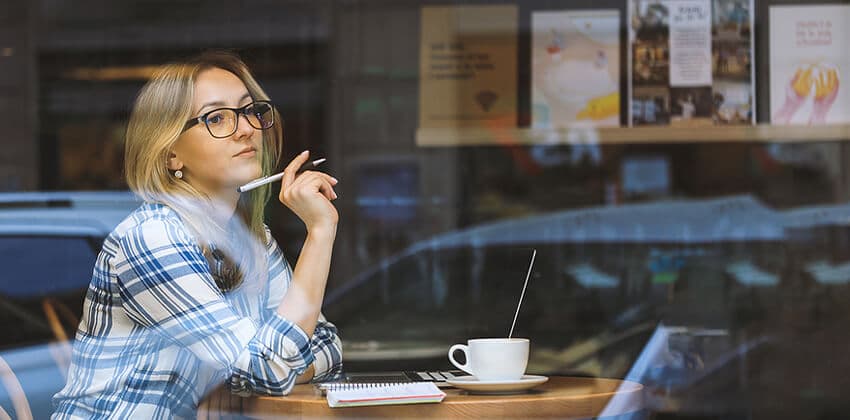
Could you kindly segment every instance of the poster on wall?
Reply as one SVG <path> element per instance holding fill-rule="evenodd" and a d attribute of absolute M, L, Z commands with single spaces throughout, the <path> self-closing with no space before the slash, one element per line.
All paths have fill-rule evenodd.
<path fill-rule="evenodd" d="M 620 122 L 620 17 L 618 9 L 609 10 L 553 11 L 534 11 L 531 16 L 532 40 L 532 92 L 531 96 L 532 128 L 559 128 L 573 126 L 618 126 Z"/>
<path fill-rule="evenodd" d="M 752 0 L 631 0 L 629 4 L 629 31 L 630 95 L 629 120 L 631 125 L 665 125 L 681 127 L 753 123 L 755 114 L 753 65 Z"/>
<path fill-rule="evenodd" d="M 443 6 L 423 7 L 421 11 L 419 111 L 419 131 L 416 144 L 425 145 L 431 137 L 419 135 L 423 129 L 444 128 L 484 128 L 515 127 L 517 122 L 517 41 L 518 11 L 516 5 L 486 5 L 482 6 Z"/>
<path fill-rule="evenodd" d="M 842 80 L 850 70 L 850 5 L 814 5 L 810 6 L 772 6 L 769 13 L 770 25 L 770 102 L 771 124 L 814 125 L 845 123 L 850 122 L 850 90 Z"/>

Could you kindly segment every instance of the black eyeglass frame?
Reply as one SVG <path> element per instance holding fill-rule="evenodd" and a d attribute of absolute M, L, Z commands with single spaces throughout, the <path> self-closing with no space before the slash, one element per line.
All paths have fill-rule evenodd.
<path fill-rule="evenodd" d="M 197 117 L 187 120 L 181 133 L 184 132 L 198 124 L 203 123 L 210 135 L 215 138 L 226 138 L 232 135 L 238 130 L 239 118 L 241 116 L 245 116 L 247 121 L 251 127 L 260 130 L 265 130 L 274 126 L 275 122 L 275 109 L 274 104 L 270 101 L 261 100 L 255 101 L 238 108 L 224 107 L 211 110 Z M 223 136 L 215 136 L 206 121 L 207 117 L 212 114 L 224 110 L 228 110 L 236 113 L 236 121 L 232 132 Z M 271 117 L 271 123 L 266 127 L 258 127 L 251 123 L 249 116 L 248 109 L 258 104 L 267 104 L 272 108 Z"/>

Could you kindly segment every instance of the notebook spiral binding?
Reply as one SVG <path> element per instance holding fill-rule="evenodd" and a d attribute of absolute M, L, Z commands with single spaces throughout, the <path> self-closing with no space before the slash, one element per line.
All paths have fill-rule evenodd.
<path fill-rule="evenodd" d="M 327 391 L 352 390 L 369 388 L 386 387 L 398 386 L 403 385 L 410 382 L 384 382 L 382 383 L 336 383 L 326 384 L 323 388 Z"/>

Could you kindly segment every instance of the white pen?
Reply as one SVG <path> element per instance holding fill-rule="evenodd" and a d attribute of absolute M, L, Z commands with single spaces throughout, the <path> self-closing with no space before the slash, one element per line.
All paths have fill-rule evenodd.
<path fill-rule="evenodd" d="M 283 177 L 284 173 L 282 172 L 277 174 L 257 179 L 250 182 L 236 189 L 240 192 L 246 192 L 266 184 L 280 180 Z M 304 171 L 314 169 L 327 160 L 324 158 L 320 158 L 304 164 L 296 173 L 300 173 Z"/>

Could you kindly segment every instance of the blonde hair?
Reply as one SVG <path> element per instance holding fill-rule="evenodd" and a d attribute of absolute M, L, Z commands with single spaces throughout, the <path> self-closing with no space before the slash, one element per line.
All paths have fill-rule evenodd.
<path fill-rule="evenodd" d="M 207 203 L 212 199 L 187 183 L 177 178 L 168 170 L 166 163 L 170 153 L 188 120 L 194 116 L 192 108 L 195 81 L 200 73 L 211 68 L 218 68 L 234 74 L 244 83 L 253 100 L 270 100 L 251 74 L 246 64 L 234 54 L 221 51 L 211 51 L 181 63 L 167 64 L 158 69 L 140 92 L 135 102 L 127 129 L 125 151 L 125 176 L 130 189 L 146 201 L 163 203 L 175 210 L 199 238 L 207 236 L 210 224 L 215 224 L 202 212 L 190 210 L 199 206 L 185 203 Z M 264 208 L 271 194 L 270 186 L 266 185 L 241 195 L 235 211 L 248 232 L 263 245 L 267 242 L 264 221 Z M 268 174 L 276 168 L 280 158 L 283 135 L 278 112 L 274 109 L 276 124 L 270 129 L 262 131 L 263 145 L 260 161 L 263 174 Z M 212 237 L 226 237 L 227 226 L 212 226 L 221 233 Z M 201 240 L 203 246 L 208 241 Z"/>

